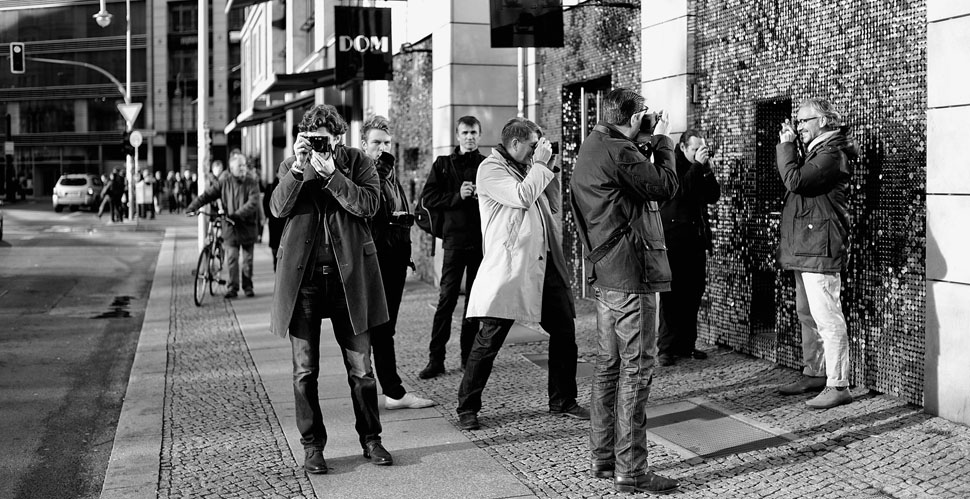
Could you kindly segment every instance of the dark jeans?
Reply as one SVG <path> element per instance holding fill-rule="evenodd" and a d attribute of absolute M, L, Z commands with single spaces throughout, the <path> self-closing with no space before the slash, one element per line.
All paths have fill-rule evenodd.
<path fill-rule="evenodd" d="M 450 338 L 452 315 L 457 304 L 463 272 L 465 273 L 466 289 L 466 297 L 460 336 L 460 348 L 462 363 L 467 359 L 479 327 L 479 320 L 465 318 L 468 304 L 467 297 L 478 271 L 483 256 L 481 249 L 444 249 L 442 273 L 439 285 L 439 300 L 433 320 L 432 333 L 429 349 L 429 358 L 431 362 L 444 363 L 447 342 Z"/>
<path fill-rule="evenodd" d="M 657 349 L 656 345 L 658 321 L 657 293 L 634 294 L 596 289 L 598 344 L 594 382 L 592 387 L 590 444 L 593 464 L 615 463 L 616 475 L 630 477 L 642 475 L 647 471 L 647 456 L 645 407 L 649 395 Z"/>
<path fill-rule="evenodd" d="M 576 370 L 578 351 L 575 339 L 574 309 L 570 292 L 559 273 L 553 269 L 547 267 L 544 283 L 540 326 L 549 333 L 548 395 L 550 410 L 565 410 L 575 405 L 577 393 Z M 482 393 L 492 370 L 495 358 L 515 320 L 485 317 L 481 319 L 482 326 L 475 338 L 459 388 L 457 413 L 478 413 L 482 405 Z"/>
<path fill-rule="evenodd" d="M 401 399 L 407 392 L 397 371 L 394 339 L 397 319 L 403 294 L 410 252 L 406 256 L 400 255 L 382 255 L 379 251 L 378 256 L 389 316 L 389 321 L 370 330 L 375 370 L 384 394 L 393 399 Z"/>
<path fill-rule="evenodd" d="M 292 350 L 296 421 L 304 448 L 323 450 L 328 439 L 319 403 L 318 383 L 320 352 L 321 318 L 329 317 L 333 326 L 335 339 L 340 347 L 348 378 L 356 421 L 356 428 L 362 448 L 367 442 L 380 442 L 382 429 L 379 417 L 376 382 L 371 368 L 370 355 L 370 337 L 368 332 L 355 335 L 348 313 L 344 291 L 338 275 L 318 275 L 302 284 L 289 328 Z"/>
<path fill-rule="evenodd" d="M 253 256 L 254 244 L 235 245 L 227 243 L 225 246 L 228 271 L 228 280 L 227 289 L 237 292 L 240 288 L 240 267 L 242 278 L 242 289 L 250 292 L 253 288 Z M 242 256 L 240 263 L 240 248 Z"/>
<path fill-rule="evenodd" d="M 706 284 L 706 253 L 701 242 L 695 246 L 671 249 L 667 253 L 672 274 L 671 291 L 660 293 L 660 321 L 658 341 L 659 353 L 669 355 L 688 355 L 694 350 L 697 337 L 697 317 Z"/>

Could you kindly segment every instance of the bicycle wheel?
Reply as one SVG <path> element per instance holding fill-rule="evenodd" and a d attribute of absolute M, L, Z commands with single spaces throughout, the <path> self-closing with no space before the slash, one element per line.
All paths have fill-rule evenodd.
<path fill-rule="evenodd" d="M 211 258 L 209 260 L 209 294 L 215 296 L 217 292 L 222 290 L 218 287 L 223 284 L 221 275 L 223 267 L 224 257 L 224 251 L 221 245 L 216 244 L 212 246 Z"/>
<path fill-rule="evenodd" d="M 194 300 L 196 306 L 201 306 L 205 295 L 205 288 L 211 281 L 209 270 L 210 253 L 208 248 L 204 248 L 199 256 L 195 273 Z"/>

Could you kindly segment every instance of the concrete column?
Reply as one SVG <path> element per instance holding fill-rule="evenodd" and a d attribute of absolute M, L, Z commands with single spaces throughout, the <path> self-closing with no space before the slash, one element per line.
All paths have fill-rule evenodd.
<path fill-rule="evenodd" d="M 644 55 L 641 59 L 641 90 L 652 113 L 665 109 L 670 117 L 670 134 L 678 135 L 687 129 L 688 120 L 690 87 L 694 75 L 692 45 L 688 30 L 688 0 L 654 0 L 641 3 L 641 51 Z"/>
<path fill-rule="evenodd" d="M 447 0 L 437 10 L 439 24 L 432 30 L 433 91 L 432 95 L 433 117 L 433 146 L 435 155 L 449 154 L 456 145 L 454 130 L 456 120 L 463 115 L 474 115 L 483 123 L 482 145 L 485 153 L 498 142 L 502 125 L 517 114 L 518 82 L 518 63 L 517 48 L 492 49 L 490 42 L 489 3 L 460 0 Z"/>
<path fill-rule="evenodd" d="M 924 389 L 924 405 L 927 412 L 964 424 L 970 424 L 970 392 L 966 387 L 970 374 L 970 336 L 966 333 L 970 319 L 970 261 L 967 257 L 967 249 L 970 245 L 970 234 L 962 230 L 970 213 L 970 177 L 967 172 L 964 123 L 970 122 L 970 88 L 966 83 L 970 74 L 970 53 L 965 48 L 970 45 L 970 4 L 962 0 L 927 0 L 927 160 L 926 281 L 925 341 L 926 351 Z"/>

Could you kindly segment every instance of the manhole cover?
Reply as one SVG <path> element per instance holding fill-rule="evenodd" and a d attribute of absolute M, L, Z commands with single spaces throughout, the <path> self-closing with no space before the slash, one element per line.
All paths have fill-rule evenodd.
<path fill-rule="evenodd" d="M 794 435 L 729 412 L 702 398 L 693 398 L 686 401 L 646 407 L 648 437 L 658 443 L 674 450 L 686 459 L 708 458 L 740 453 L 776 446 L 794 440 Z"/>

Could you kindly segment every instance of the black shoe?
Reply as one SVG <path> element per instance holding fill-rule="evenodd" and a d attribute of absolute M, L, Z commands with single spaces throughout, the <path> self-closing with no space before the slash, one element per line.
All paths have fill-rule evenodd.
<path fill-rule="evenodd" d="M 589 410 L 577 404 L 572 405 L 569 409 L 559 410 L 550 409 L 550 413 L 554 415 L 558 415 L 581 420 L 590 420 L 590 415 Z"/>
<path fill-rule="evenodd" d="M 658 357 L 658 364 L 661 366 L 672 366 L 676 364 L 676 361 L 674 356 L 667 354 L 660 354 Z"/>
<path fill-rule="evenodd" d="M 700 350 L 694 349 L 689 352 L 683 353 L 678 354 L 677 357 L 686 358 L 692 358 L 698 360 L 703 360 L 708 358 L 707 353 Z"/>
<path fill-rule="evenodd" d="M 226 299 L 230 299 L 237 298 L 238 294 L 236 290 L 231 290 L 226 293 L 225 292 L 224 298 Z"/>
<path fill-rule="evenodd" d="M 459 425 L 461 429 L 466 430 L 476 430 L 480 429 L 480 425 L 476 413 L 464 413 L 459 415 Z"/>
<path fill-rule="evenodd" d="M 250 289 L 251 290 L 246 290 L 244 293 L 246 297 L 254 297 L 255 295 L 254 291 Z"/>
<path fill-rule="evenodd" d="M 632 477 L 614 476 L 614 486 L 617 491 L 630 493 L 637 492 L 667 493 L 675 490 L 679 485 L 678 481 L 660 476 L 648 471 L 643 475 Z"/>
<path fill-rule="evenodd" d="M 314 449 L 306 449 L 305 454 L 306 456 L 304 466 L 305 470 L 309 473 L 316 474 L 324 474 L 328 473 L 327 465 L 322 453 L 322 450 Z"/>
<path fill-rule="evenodd" d="M 419 379 L 430 379 L 434 378 L 439 375 L 444 374 L 445 370 L 442 362 L 429 361 L 427 365 L 419 374 Z"/>
<path fill-rule="evenodd" d="M 368 442 L 363 451 L 363 456 L 367 459 L 371 460 L 372 464 L 380 466 L 389 466 L 393 464 L 393 459 L 391 455 L 383 446 L 380 442 Z"/>
<path fill-rule="evenodd" d="M 615 465 L 614 463 L 605 463 L 601 464 L 591 464 L 591 476 L 595 478 L 613 478 Z"/>

